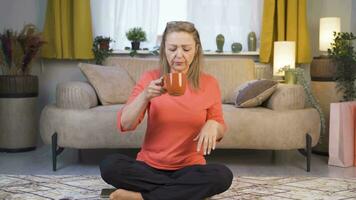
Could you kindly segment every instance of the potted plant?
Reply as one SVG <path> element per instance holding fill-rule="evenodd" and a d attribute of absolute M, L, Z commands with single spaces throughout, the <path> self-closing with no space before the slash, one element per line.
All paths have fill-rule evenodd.
<path fill-rule="evenodd" d="M 356 51 L 355 51 L 352 43 L 356 38 L 353 33 L 343 32 L 338 33 L 334 32 L 334 43 L 331 44 L 331 49 L 328 49 L 328 54 L 336 64 L 337 68 L 335 73 L 334 78 L 336 82 L 336 88 L 338 92 L 342 92 L 343 96 L 342 101 L 352 101 L 356 99 L 356 87 L 355 83 L 356 79 Z"/>
<path fill-rule="evenodd" d="M 145 31 L 143 31 L 141 27 L 135 27 L 130 29 L 128 30 L 130 31 L 126 32 L 126 36 L 129 41 L 131 41 L 132 48 L 130 48 L 134 51 L 139 50 L 140 46 L 140 42 L 146 41 L 146 35 Z"/>
<path fill-rule="evenodd" d="M 327 133 L 326 130 L 326 125 L 324 113 L 321 108 L 320 104 L 316 98 L 313 94 L 309 84 L 306 79 L 304 69 L 300 68 L 290 68 L 290 66 L 286 66 L 279 70 L 281 72 L 285 72 L 285 82 L 288 84 L 298 84 L 302 86 L 306 95 L 308 103 L 314 108 L 318 111 L 320 119 L 321 124 L 320 137 L 318 143 L 321 144 Z"/>
<path fill-rule="evenodd" d="M 36 148 L 37 134 L 36 125 L 37 127 L 36 112 L 37 106 L 36 102 L 38 94 L 38 77 L 30 75 L 31 71 L 32 62 L 39 52 L 41 47 L 45 43 L 41 34 L 34 25 L 30 24 L 24 26 L 23 30 L 19 34 L 9 29 L 0 34 L 0 67 L 1 71 L 0 80 L 0 119 L 2 119 L 0 122 L 0 151 L 13 152 L 32 150 Z"/>
<path fill-rule="evenodd" d="M 113 49 L 110 48 L 110 43 L 114 41 L 109 37 L 98 36 L 96 36 L 93 42 L 92 51 L 94 55 L 95 63 L 99 65 L 102 65 L 103 61 L 112 53 Z"/>

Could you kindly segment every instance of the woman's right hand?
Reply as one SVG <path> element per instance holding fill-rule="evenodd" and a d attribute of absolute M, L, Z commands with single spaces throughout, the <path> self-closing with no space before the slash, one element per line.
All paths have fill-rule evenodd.
<path fill-rule="evenodd" d="M 160 78 L 155 80 L 153 80 L 151 81 L 149 85 L 145 88 L 144 92 L 145 94 L 145 98 L 149 101 L 153 98 L 161 95 L 165 93 L 166 91 L 163 86 L 162 81 L 163 77 Z"/>

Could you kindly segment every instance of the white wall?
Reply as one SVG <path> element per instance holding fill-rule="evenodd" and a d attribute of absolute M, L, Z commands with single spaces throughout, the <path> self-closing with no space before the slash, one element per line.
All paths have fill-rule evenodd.
<path fill-rule="evenodd" d="M 6 28 L 10 28 L 14 30 L 21 30 L 24 24 L 28 23 L 32 23 L 36 25 L 42 31 L 45 16 L 45 12 L 46 8 L 47 0 L 0 0 L 0 31 L 2 31 Z"/>
<path fill-rule="evenodd" d="M 351 32 L 355 34 L 353 35 L 356 35 L 356 1 L 354 1 L 356 0 L 352 1 L 352 9 L 351 22 L 350 20 L 351 26 Z M 354 46 L 356 50 L 356 41 L 354 41 Z"/>
<path fill-rule="evenodd" d="M 309 30 L 313 56 L 320 56 L 319 49 L 319 21 L 321 17 L 340 17 L 341 21 L 341 32 L 348 32 L 353 31 L 354 34 L 356 34 L 355 24 L 356 24 L 356 0 L 308 0 L 308 10 L 307 12 L 308 16 Z"/>

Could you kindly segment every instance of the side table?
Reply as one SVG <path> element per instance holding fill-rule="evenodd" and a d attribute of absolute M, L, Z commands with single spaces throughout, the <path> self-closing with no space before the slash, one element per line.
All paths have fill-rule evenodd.
<path fill-rule="evenodd" d="M 319 144 L 313 148 L 313 153 L 324 155 L 328 155 L 329 143 L 329 132 L 330 110 L 330 104 L 333 103 L 338 102 L 342 99 L 342 94 L 336 92 L 336 82 L 332 81 L 318 81 L 312 80 L 311 83 L 311 88 L 314 95 L 317 99 L 324 114 L 325 118 L 325 120 L 326 134 L 324 138 L 320 138 L 322 139 L 321 144 Z"/>

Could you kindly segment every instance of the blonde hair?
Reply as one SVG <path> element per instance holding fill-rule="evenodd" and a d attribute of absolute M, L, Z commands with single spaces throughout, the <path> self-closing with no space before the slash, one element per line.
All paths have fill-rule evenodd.
<path fill-rule="evenodd" d="M 160 60 L 161 72 L 163 75 L 169 73 L 170 73 L 170 68 L 169 63 L 166 56 L 165 49 L 165 44 L 166 38 L 169 33 L 176 32 L 185 32 L 191 34 L 196 44 L 196 51 L 192 62 L 189 67 L 187 74 L 188 81 L 191 83 L 192 89 L 197 90 L 195 89 L 199 89 L 200 83 L 199 78 L 200 80 L 200 74 L 202 69 L 203 59 L 203 54 L 202 47 L 200 39 L 199 34 L 193 23 L 188 22 L 184 21 L 171 21 L 173 22 L 168 22 L 164 31 L 160 47 Z"/>

